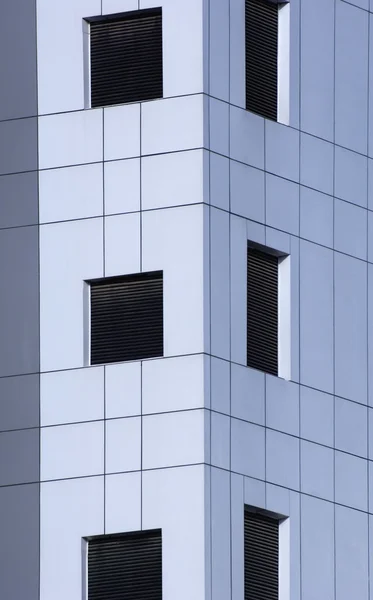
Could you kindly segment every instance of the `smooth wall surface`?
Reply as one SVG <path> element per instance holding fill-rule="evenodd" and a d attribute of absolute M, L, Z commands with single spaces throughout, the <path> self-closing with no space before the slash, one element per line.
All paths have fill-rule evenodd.
<path fill-rule="evenodd" d="M 16 0 L 2 5 L 0 28 L 0 51 L 2 57 L 0 67 L 1 88 L 0 95 L 0 276 L 1 280 L 0 307 L 0 498 L 1 525 L 0 596 L 12 600 L 23 598 L 39 600 L 39 469 L 40 462 L 39 439 L 39 261 L 38 207 L 37 88 L 36 5 L 34 0 Z"/>
<path fill-rule="evenodd" d="M 290 600 L 321 598 L 344 600 L 354 595 L 368 600 L 373 592 L 369 589 L 371 484 L 371 340 L 371 212 L 372 202 L 370 144 L 371 16 L 367 2 L 290 0 L 290 127 L 244 111 L 244 1 L 211 0 L 205 29 L 208 42 L 208 89 L 209 210 L 211 358 L 211 540 L 212 598 L 243 599 L 242 512 L 243 502 L 290 516 Z M 246 249 L 247 239 L 290 255 L 291 351 L 290 382 L 246 368 Z"/>
<path fill-rule="evenodd" d="M 209 541 L 206 513 L 209 491 L 207 484 L 210 449 L 210 415 L 205 406 L 210 387 L 209 326 L 208 261 L 208 209 L 205 203 L 208 184 L 205 130 L 207 100 L 204 96 L 203 3 L 199 0 L 188 3 L 163 0 L 164 100 L 84 111 L 84 89 L 83 18 L 159 5 L 151 1 L 113 0 L 54 3 L 38 0 L 37 22 L 38 44 L 38 125 L 40 265 L 40 596 L 39 600 L 82 600 L 82 536 L 162 527 L 164 581 L 163 598 L 204 598 L 210 586 L 206 566 L 206 551 Z M 162 269 L 164 286 L 164 357 L 155 360 L 90 367 L 87 360 L 86 280 Z M 56 586 L 62 568 L 68 575 Z"/>

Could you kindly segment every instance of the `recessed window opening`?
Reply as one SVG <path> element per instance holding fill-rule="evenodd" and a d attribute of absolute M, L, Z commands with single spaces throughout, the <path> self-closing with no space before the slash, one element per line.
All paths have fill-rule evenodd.
<path fill-rule="evenodd" d="M 90 365 L 143 359 L 163 356 L 163 273 L 159 271 L 95 280 L 87 282 L 89 287 L 90 319 L 89 327 L 90 335 Z"/>
<path fill-rule="evenodd" d="M 279 3 L 275 0 L 246 0 L 245 7 L 246 69 L 246 109 L 269 119 L 281 122 L 285 124 L 289 124 L 289 86 L 290 54 L 289 49 L 290 41 L 290 10 L 289 3 Z"/>
<path fill-rule="evenodd" d="M 86 600 L 162 600 L 162 539 L 161 530 L 150 530 L 137 532 L 93 537 L 86 540 L 87 548 L 86 571 Z"/>
<path fill-rule="evenodd" d="M 281 255 L 272 250 L 249 242 L 247 250 L 247 366 L 257 369 L 276 376 L 280 376 L 286 379 L 290 379 L 290 257 Z"/>
<path fill-rule="evenodd" d="M 244 600 L 289 600 L 290 594 L 290 552 L 289 519 L 281 515 L 246 506 L 244 513 Z"/>
<path fill-rule="evenodd" d="M 89 107 L 98 107 L 156 99 L 163 96 L 162 23 L 162 8 L 156 8 L 87 19 L 87 49 L 89 68 L 89 75 L 86 79 L 86 86 L 89 90 L 86 101 Z"/>

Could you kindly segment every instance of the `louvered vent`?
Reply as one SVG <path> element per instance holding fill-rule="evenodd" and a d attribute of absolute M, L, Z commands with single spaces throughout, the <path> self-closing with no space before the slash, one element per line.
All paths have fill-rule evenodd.
<path fill-rule="evenodd" d="M 278 258 L 274 256 L 249 247 L 247 259 L 247 365 L 274 375 L 278 375 Z"/>
<path fill-rule="evenodd" d="M 246 25 L 246 109 L 270 119 L 277 120 L 277 97 L 278 75 L 278 5 L 267 0 L 246 0 L 246 13 L 245 17 Z"/>
<path fill-rule="evenodd" d="M 96 107 L 155 99 L 163 97 L 162 50 L 162 14 L 161 9 L 152 9 L 128 13 L 119 17 L 99 20 L 90 21 L 91 85 L 91 106 Z"/>
<path fill-rule="evenodd" d="M 162 600 L 162 542 L 160 530 L 153 530 L 128 534 L 112 535 L 95 538 L 88 542 L 88 600 Z"/>
<path fill-rule="evenodd" d="M 278 600 L 279 596 L 279 581 L 278 572 L 279 564 L 278 560 L 279 552 L 279 524 L 277 520 L 268 517 L 260 514 L 250 512 L 245 510 L 244 533 L 244 552 L 245 600 Z"/>
<path fill-rule="evenodd" d="M 163 272 L 153 272 L 127 276 L 110 278 L 90 282 L 91 324 L 91 365 L 163 356 Z"/>

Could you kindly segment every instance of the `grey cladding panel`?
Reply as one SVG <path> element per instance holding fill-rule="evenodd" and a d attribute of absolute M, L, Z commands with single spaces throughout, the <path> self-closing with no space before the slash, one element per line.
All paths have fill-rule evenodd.
<path fill-rule="evenodd" d="M 0 431 L 5 431 L 13 429 L 19 429 L 35 427 L 39 427 L 39 375 L 31 375 L 0 378 Z"/>
<path fill-rule="evenodd" d="M 0 121 L 15 118 L 37 115 L 37 76 L 36 33 L 36 0 L 8 0 L 2 6 L 0 25 L 0 75 Z"/>
<path fill-rule="evenodd" d="M 0 279 L 1 283 L 0 304 L 0 323 L 1 339 L 7 341 L 0 343 L 0 376 L 34 373 L 39 370 L 39 299 L 38 266 L 38 227 L 25 227 L 0 231 Z"/>
<path fill-rule="evenodd" d="M 0 597 L 5 600 L 38 600 L 39 562 L 39 484 L 9 487 L 0 489 L 0 514 L 7 517 L 0 519 L 0 536 L 2 548 L 0 564 Z"/>
<path fill-rule="evenodd" d="M 32 171 L 37 169 L 37 118 L 28 118 L 9 121 L 0 122 L 0 175 L 5 174 L 17 173 L 27 171 Z"/>
<path fill-rule="evenodd" d="M 39 478 L 39 429 L 28 429 L 12 432 L 0 433 L 0 456 L 2 459 L 0 462 L 0 486 L 36 482 Z"/>
<path fill-rule="evenodd" d="M 12 175 L 6 175 L 0 176 L 0 228 L 15 227 L 36 224 L 38 223 L 38 178 L 36 170 L 35 172 L 24 173 Z"/>

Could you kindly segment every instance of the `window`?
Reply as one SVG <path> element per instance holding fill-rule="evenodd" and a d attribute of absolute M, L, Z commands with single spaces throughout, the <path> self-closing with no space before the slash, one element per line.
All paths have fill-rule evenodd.
<path fill-rule="evenodd" d="M 268 0 L 246 0 L 245 24 L 246 28 L 246 109 L 273 120 L 277 120 L 278 78 L 278 5 Z"/>
<path fill-rule="evenodd" d="M 247 366 L 278 376 L 278 283 L 279 261 L 278 257 L 253 247 L 249 245 L 247 253 Z"/>
<path fill-rule="evenodd" d="M 88 575 L 87 579 L 88 589 L 88 600 L 162 600 L 162 539 L 160 530 L 153 530 L 124 534 L 118 534 L 95 537 L 88 540 L 88 559 L 87 563 Z"/>
<path fill-rule="evenodd" d="M 279 520 L 257 512 L 253 512 L 246 509 L 244 515 L 244 600 L 279 600 Z"/>
<path fill-rule="evenodd" d="M 269 119 L 278 121 L 285 124 L 289 124 L 290 84 L 290 6 L 288 0 L 245 0 L 246 72 L 246 109 Z"/>
<path fill-rule="evenodd" d="M 162 52 L 162 9 L 155 9 L 143 10 L 119 15 L 89 19 L 90 43 L 90 71 L 91 107 L 96 107 L 155 99 L 163 97 Z"/>
<path fill-rule="evenodd" d="M 163 272 L 151 272 L 147 273 L 102 279 L 88 282 L 90 287 L 90 361 L 91 365 L 106 363 L 117 362 L 163 356 Z"/>

